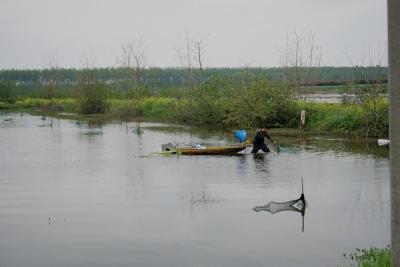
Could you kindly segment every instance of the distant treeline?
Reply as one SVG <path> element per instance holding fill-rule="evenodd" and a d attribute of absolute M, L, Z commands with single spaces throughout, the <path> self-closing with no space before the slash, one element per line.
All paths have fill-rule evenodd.
<path fill-rule="evenodd" d="M 344 84 L 350 81 L 359 81 L 359 83 L 371 83 L 378 80 L 381 82 L 387 81 L 387 67 L 377 66 L 369 66 L 367 67 L 358 66 L 354 67 L 316 67 L 310 69 L 313 74 L 313 79 L 304 85 L 323 86 L 339 85 Z M 31 70 L 12 70 L 0 70 L 0 81 L 6 81 L 15 82 L 17 86 L 26 87 L 39 87 L 46 84 L 55 82 L 59 85 L 63 86 L 75 85 L 80 76 L 86 70 L 80 69 L 53 69 Z M 187 78 L 187 74 L 188 70 L 184 68 L 146 68 L 141 76 L 142 84 L 148 88 L 155 89 L 159 89 L 184 86 Z M 275 81 L 285 79 L 286 68 L 207 68 L 202 70 L 202 75 L 201 79 L 205 81 L 212 77 L 228 77 L 240 81 L 244 75 L 249 75 L 253 77 L 258 77 L 262 76 Z M 95 79 L 106 84 L 111 84 L 126 79 L 126 69 L 120 68 L 95 68 L 91 70 Z"/>

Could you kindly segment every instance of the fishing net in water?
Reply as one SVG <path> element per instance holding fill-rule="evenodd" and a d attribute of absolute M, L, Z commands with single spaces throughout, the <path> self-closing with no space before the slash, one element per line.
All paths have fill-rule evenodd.
<path fill-rule="evenodd" d="M 267 211 L 273 214 L 283 211 L 293 211 L 302 212 L 302 210 L 305 210 L 305 201 L 304 194 L 302 194 L 300 198 L 293 200 L 285 202 L 277 202 L 271 201 L 266 204 L 262 206 L 257 206 L 252 209 L 256 211 L 258 212 L 261 211 Z"/>
<path fill-rule="evenodd" d="M 301 179 L 302 183 L 302 193 L 299 199 L 292 200 L 285 202 L 277 202 L 271 201 L 264 205 L 254 207 L 253 210 L 257 212 L 264 211 L 270 212 L 271 214 L 275 214 L 282 211 L 292 211 L 301 213 L 302 217 L 302 230 L 304 233 L 304 219 L 306 206 L 306 202 L 304 194 L 303 185 L 303 179 Z"/>

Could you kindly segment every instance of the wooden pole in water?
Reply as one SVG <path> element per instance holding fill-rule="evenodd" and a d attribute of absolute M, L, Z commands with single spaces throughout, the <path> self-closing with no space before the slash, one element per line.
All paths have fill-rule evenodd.
<path fill-rule="evenodd" d="M 391 236 L 392 258 L 392 267 L 400 267 L 400 148 L 400 66 L 400 0 L 388 0 L 388 48 L 389 70 L 389 102 L 389 130 L 390 146 L 391 200 Z"/>
<path fill-rule="evenodd" d="M 300 123 L 300 129 L 301 133 L 303 131 L 305 126 L 306 112 L 305 110 L 301 110 Z"/>

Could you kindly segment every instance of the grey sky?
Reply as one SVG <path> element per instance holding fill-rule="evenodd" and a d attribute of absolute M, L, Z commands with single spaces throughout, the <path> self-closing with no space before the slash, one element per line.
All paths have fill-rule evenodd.
<path fill-rule="evenodd" d="M 195 39 L 204 38 L 206 46 L 205 66 L 280 66 L 280 47 L 285 43 L 288 30 L 291 35 L 294 28 L 299 32 L 312 31 L 317 44 L 322 48 L 322 65 L 345 65 L 369 63 L 371 58 L 373 64 L 386 63 L 387 28 L 386 23 L 386 0 L 209 0 L 50 0 L 0 0 L 0 68 L 44 68 L 49 66 L 50 59 L 61 67 L 82 67 L 84 57 L 89 58 L 94 66 L 116 66 L 116 59 L 121 53 L 121 43 L 134 40 L 142 37 L 146 45 L 150 66 L 175 66 L 179 65 L 174 47 L 183 46 L 185 30 Z"/>

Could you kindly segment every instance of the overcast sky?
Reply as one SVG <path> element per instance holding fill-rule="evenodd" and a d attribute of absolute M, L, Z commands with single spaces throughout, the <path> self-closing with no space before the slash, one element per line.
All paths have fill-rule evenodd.
<path fill-rule="evenodd" d="M 280 52 L 287 39 L 287 32 L 292 39 L 294 29 L 300 34 L 312 32 L 317 45 L 322 49 L 322 65 L 333 66 L 363 64 L 387 64 L 387 29 L 386 0 L 194 0 L 4 0 L 0 0 L 0 69 L 16 68 L 23 69 L 48 67 L 51 61 L 61 67 L 82 67 L 84 58 L 88 58 L 93 66 L 108 67 L 117 66 L 116 59 L 121 53 L 121 43 L 142 39 L 146 45 L 149 66 L 179 66 L 175 48 L 184 46 L 185 30 L 194 39 L 203 39 L 206 47 L 204 64 L 209 67 L 220 66 L 280 66 Z"/>

